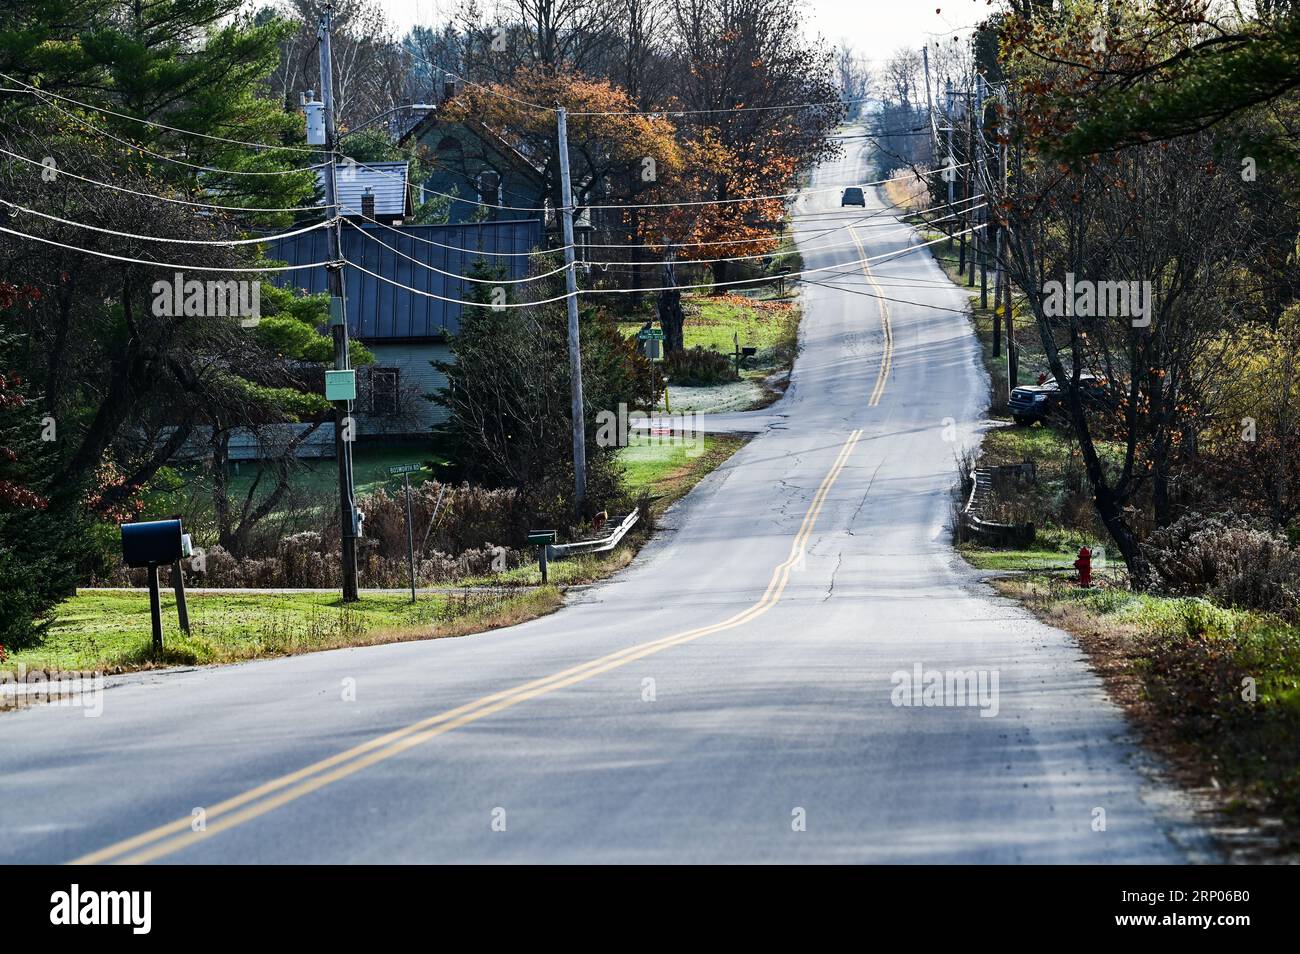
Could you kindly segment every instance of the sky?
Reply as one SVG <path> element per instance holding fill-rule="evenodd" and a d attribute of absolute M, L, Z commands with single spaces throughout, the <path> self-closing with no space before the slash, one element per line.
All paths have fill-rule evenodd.
<path fill-rule="evenodd" d="M 846 38 L 864 57 L 874 61 L 883 61 L 900 47 L 918 48 L 936 40 L 948 43 L 955 30 L 965 31 L 991 11 L 989 0 L 794 0 L 804 8 L 810 32 L 820 33 L 834 43 Z M 379 0 L 397 32 L 402 34 L 413 25 L 444 22 L 456 8 L 456 0 Z M 493 0 L 484 0 L 483 7 L 491 8 Z"/>

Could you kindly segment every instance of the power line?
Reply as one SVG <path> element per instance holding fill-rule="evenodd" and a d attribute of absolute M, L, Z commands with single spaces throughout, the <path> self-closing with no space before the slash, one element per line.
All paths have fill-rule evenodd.
<path fill-rule="evenodd" d="M 505 308 L 538 306 L 567 300 L 571 294 L 593 295 L 600 294 L 640 294 L 667 291 L 686 291 L 698 289 L 713 289 L 772 282 L 773 278 L 769 276 L 715 283 L 624 289 L 590 289 L 526 302 L 490 304 L 460 300 L 417 289 L 369 270 L 344 257 L 344 263 L 363 273 L 387 284 L 421 296 L 464 306 L 486 308 L 497 310 Z M 791 272 L 781 277 L 785 279 L 799 278 L 804 275 L 862 266 L 872 261 L 884 259 L 892 260 L 946 240 L 947 237 L 848 262 Z M 985 226 L 980 225 L 959 234 L 975 231 Z"/>
<path fill-rule="evenodd" d="M 114 184 L 79 175 L 62 169 L 56 170 L 58 176 L 65 176 L 97 186 L 144 198 L 193 207 L 224 211 L 252 213 L 270 213 L 316 211 L 325 211 L 330 206 L 320 205 L 274 208 L 230 206 L 179 199 L 134 190 Z M 0 147 L 0 153 L 14 159 L 45 168 L 44 163 Z"/>
<path fill-rule="evenodd" d="M 501 252 L 469 248 L 437 242 L 391 226 L 344 204 L 341 210 L 358 216 L 371 224 L 413 241 L 473 256 L 514 257 L 542 257 L 562 252 L 563 248 L 524 252 Z M 869 219 L 890 213 L 891 209 L 881 209 L 858 218 L 853 221 L 819 231 L 810 237 L 815 239 L 856 226 Z M 766 257 L 781 253 L 776 250 L 769 252 L 723 259 L 680 259 L 681 265 L 704 264 L 715 261 L 731 261 Z M 717 242 L 687 243 L 665 243 L 665 247 L 670 244 L 676 247 L 723 244 L 751 244 L 758 241 L 774 241 L 774 235 L 758 239 L 724 240 Z M 597 248 L 623 250 L 654 249 L 653 245 L 586 244 L 581 247 L 587 249 Z M 662 265 L 662 260 L 630 262 L 623 261 L 613 262 L 590 261 L 583 264 L 599 266 Z M 932 224 L 950 218 L 958 217 L 959 212 L 927 223 Z M 842 245 L 828 246 L 824 245 L 811 249 L 800 249 L 815 251 Z M 983 197 L 979 195 L 963 200 L 958 205 Z M 349 220 L 344 220 L 355 227 L 361 229 Z M 417 259 L 411 259 L 418 264 L 425 264 Z M 404 257 L 411 257 L 399 252 Z"/>
<path fill-rule="evenodd" d="M 969 314 L 968 310 L 951 308 L 944 306 L 937 306 L 919 302 L 880 295 L 856 288 L 825 281 L 819 281 L 812 279 L 803 279 L 806 283 L 889 302 L 909 305 L 960 314 Z"/>
<path fill-rule="evenodd" d="M 243 245 L 260 244 L 281 239 L 289 238 L 316 230 L 334 223 L 333 218 L 290 232 L 254 238 L 212 240 L 175 238 L 124 232 L 66 219 L 23 206 L 0 198 L 0 203 L 24 213 L 32 214 L 62 224 L 120 237 L 140 240 L 171 243 L 227 247 Z"/>
<path fill-rule="evenodd" d="M 312 147 L 288 144 L 276 145 L 228 138 L 185 129 L 145 119 L 87 103 L 33 86 L 0 71 L 0 77 L 9 81 L 18 83 L 25 89 L 17 90 L 2 90 L 6 92 L 24 92 L 40 97 L 50 97 L 107 115 L 135 122 L 155 128 L 224 143 L 262 149 L 315 153 L 320 151 Z"/>
<path fill-rule="evenodd" d="M 658 203 L 590 204 L 576 206 L 582 210 L 625 210 L 659 208 L 694 207 L 792 199 L 807 195 L 841 191 L 848 187 L 867 188 L 905 179 L 910 177 L 921 178 L 954 168 L 962 168 L 970 163 L 963 163 L 958 165 L 928 171 L 924 173 L 909 172 L 903 175 L 874 181 L 776 194 L 737 197 L 725 199 L 691 200 Z M 501 205 L 463 198 L 419 185 L 422 195 L 427 193 L 446 198 L 452 201 L 493 209 L 526 212 L 549 212 L 549 207 L 524 207 Z M 404 176 L 398 176 L 345 155 L 339 154 L 349 168 L 356 167 L 363 168 L 377 175 L 409 184 L 409 179 Z"/>
<path fill-rule="evenodd" d="M 328 163 L 321 163 L 308 166 L 274 170 L 230 170 L 193 163 L 157 152 L 118 136 L 97 126 L 69 111 L 52 103 L 46 103 L 52 108 L 65 115 L 91 131 L 115 141 L 122 145 L 154 158 L 197 170 L 204 173 L 220 175 L 251 176 L 289 175 L 315 171 L 323 167 Z"/>
<path fill-rule="evenodd" d="M 382 241 L 351 220 L 344 218 L 343 221 L 371 241 L 419 266 L 444 276 L 463 281 L 474 283 L 493 285 L 519 284 L 544 280 L 544 279 L 567 270 L 567 265 L 556 268 L 544 273 L 519 279 L 481 279 L 446 271 L 413 257 Z"/>
<path fill-rule="evenodd" d="M 139 259 L 70 245 L 42 237 L 21 232 L 0 225 L 0 231 L 14 236 L 39 242 L 66 250 L 129 263 L 173 269 L 230 273 L 261 273 L 280 272 L 327 266 L 334 263 L 320 262 L 301 265 L 269 266 L 225 267 L 170 263 Z"/>
<path fill-rule="evenodd" d="M 644 116 L 657 117 L 672 117 L 677 118 L 690 115 L 725 114 L 737 114 L 760 111 L 791 110 L 809 109 L 830 106 L 845 106 L 871 102 L 872 98 L 859 98 L 861 99 L 821 101 L 761 106 L 741 106 L 706 109 L 678 109 L 668 108 L 652 110 L 606 111 L 573 111 L 569 115 L 577 117 Z"/>
<path fill-rule="evenodd" d="M 563 266 L 538 275 L 517 279 L 503 279 L 499 280 L 472 278 L 443 270 L 404 253 L 381 241 L 351 221 L 344 219 L 347 223 L 371 240 L 422 267 L 443 275 L 476 283 L 492 285 L 519 284 L 539 281 L 565 270 Z M 773 253 L 758 253 L 738 256 L 679 260 L 679 265 L 703 265 L 718 263 L 744 261 L 773 257 Z M 588 267 L 598 267 L 607 272 L 612 266 L 621 271 L 633 266 L 655 266 L 664 264 L 662 260 L 640 261 L 611 261 L 589 260 L 581 263 Z M 808 247 L 800 246 L 798 250 L 801 254 L 825 251 L 859 244 L 855 241 L 825 244 Z M 896 225 L 894 232 L 913 232 L 912 226 L 896 223 L 882 223 Z M 928 223 L 959 217 L 962 213 L 956 213 Z M 851 224 L 835 229 L 853 228 Z M 463 250 L 472 255 L 473 250 Z"/>

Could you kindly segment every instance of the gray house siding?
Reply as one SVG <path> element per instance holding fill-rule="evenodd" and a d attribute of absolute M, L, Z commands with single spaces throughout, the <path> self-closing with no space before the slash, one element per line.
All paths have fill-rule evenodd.
<path fill-rule="evenodd" d="M 385 436 L 398 437 L 418 434 L 426 437 L 433 426 L 446 418 L 445 410 L 425 398 L 446 385 L 446 377 L 431 366 L 431 360 L 449 361 L 452 353 L 445 342 L 409 344 L 387 344 L 377 342 L 367 345 L 375 358 L 375 364 L 361 371 L 358 407 L 355 415 L 361 438 Z M 395 410 L 388 411 L 388 381 L 377 381 L 383 374 L 396 375 Z M 381 413 L 375 413 L 375 399 L 380 401 Z"/>

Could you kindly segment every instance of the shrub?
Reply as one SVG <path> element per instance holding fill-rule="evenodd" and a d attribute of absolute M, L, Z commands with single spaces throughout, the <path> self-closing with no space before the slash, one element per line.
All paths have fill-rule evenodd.
<path fill-rule="evenodd" d="M 1293 548 L 1285 536 L 1234 515 L 1214 515 L 1188 514 L 1168 527 L 1152 533 L 1143 545 L 1161 590 L 1174 595 L 1204 595 L 1223 605 L 1270 612 L 1291 620 L 1300 619 L 1300 552 Z"/>
<path fill-rule="evenodd" d="M 664 365 L 671 383 L 683 386 L 710 386 L 737 380 L 738 376 L 729 357 L 715 350 L 706 349 L 698 345 L 692 348 L 666 354 Z"/>
<path fill-rule="evenodd" d="M 448 382 L 432 399 L 448 412 L 436 433 L 456 467 L 455 476 L 489 487 L 519 487 L 532 510 L 551 510 L 557 493 L 571 498 L 573 485 L 567 321 L 564 308 L 553 304 L 494 312 L 488 309 L 467 309 L 449 346 L 455 360 L 434 363 Z M 653 406 L 659 392 L 658 379 L 651 364 L 608 316 L 586 307 L 581 312 L 582 371 L 587 442 L 587 516 L 611 505 L 607 495 L 618 487 L 617 450 L 595 441 L 598 413 Z"/>

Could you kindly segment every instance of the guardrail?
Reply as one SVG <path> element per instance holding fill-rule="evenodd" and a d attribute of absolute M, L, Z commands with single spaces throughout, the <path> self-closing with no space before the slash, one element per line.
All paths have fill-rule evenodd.
<path fill-rule="evenodd" d="M 993 472 L 992 468 L 979 468 L 971 472 L 972 489 L 961 517 L 966 531 L 994 546 L 1030 546 L 1035 538 L 1035 528 L 1032 523 L 1024 524 L 999 523 L 982 519 L 977 512 L 977 505 L 991 490 Z"/>
<path fill-rule="evenodd" d="M 550 559 L 578 554 L 603 552 L 613 549 L 626 535 L 639 519 L 639 508 L 634 508 L 630 513 L 621 519 L 610 533 L 602 537 L 565 544 L 554 544 L 557 535 L 555 530 L 531 530 L 528 539 L 529 545 L 538 545 L 538 561 L 542 584 L 548 583 L 548 563 Z"/>
<path fill-rule="evenodd" d="M 607 551 L 613 549 L 639 520 L 639 508 L 634 508 L 607 536 L 585 541 L 581 541 L 565 544 L 550 544 L 549 549 L 551 557 L 558 557 L 581 553 L 593 553 Z"/>

